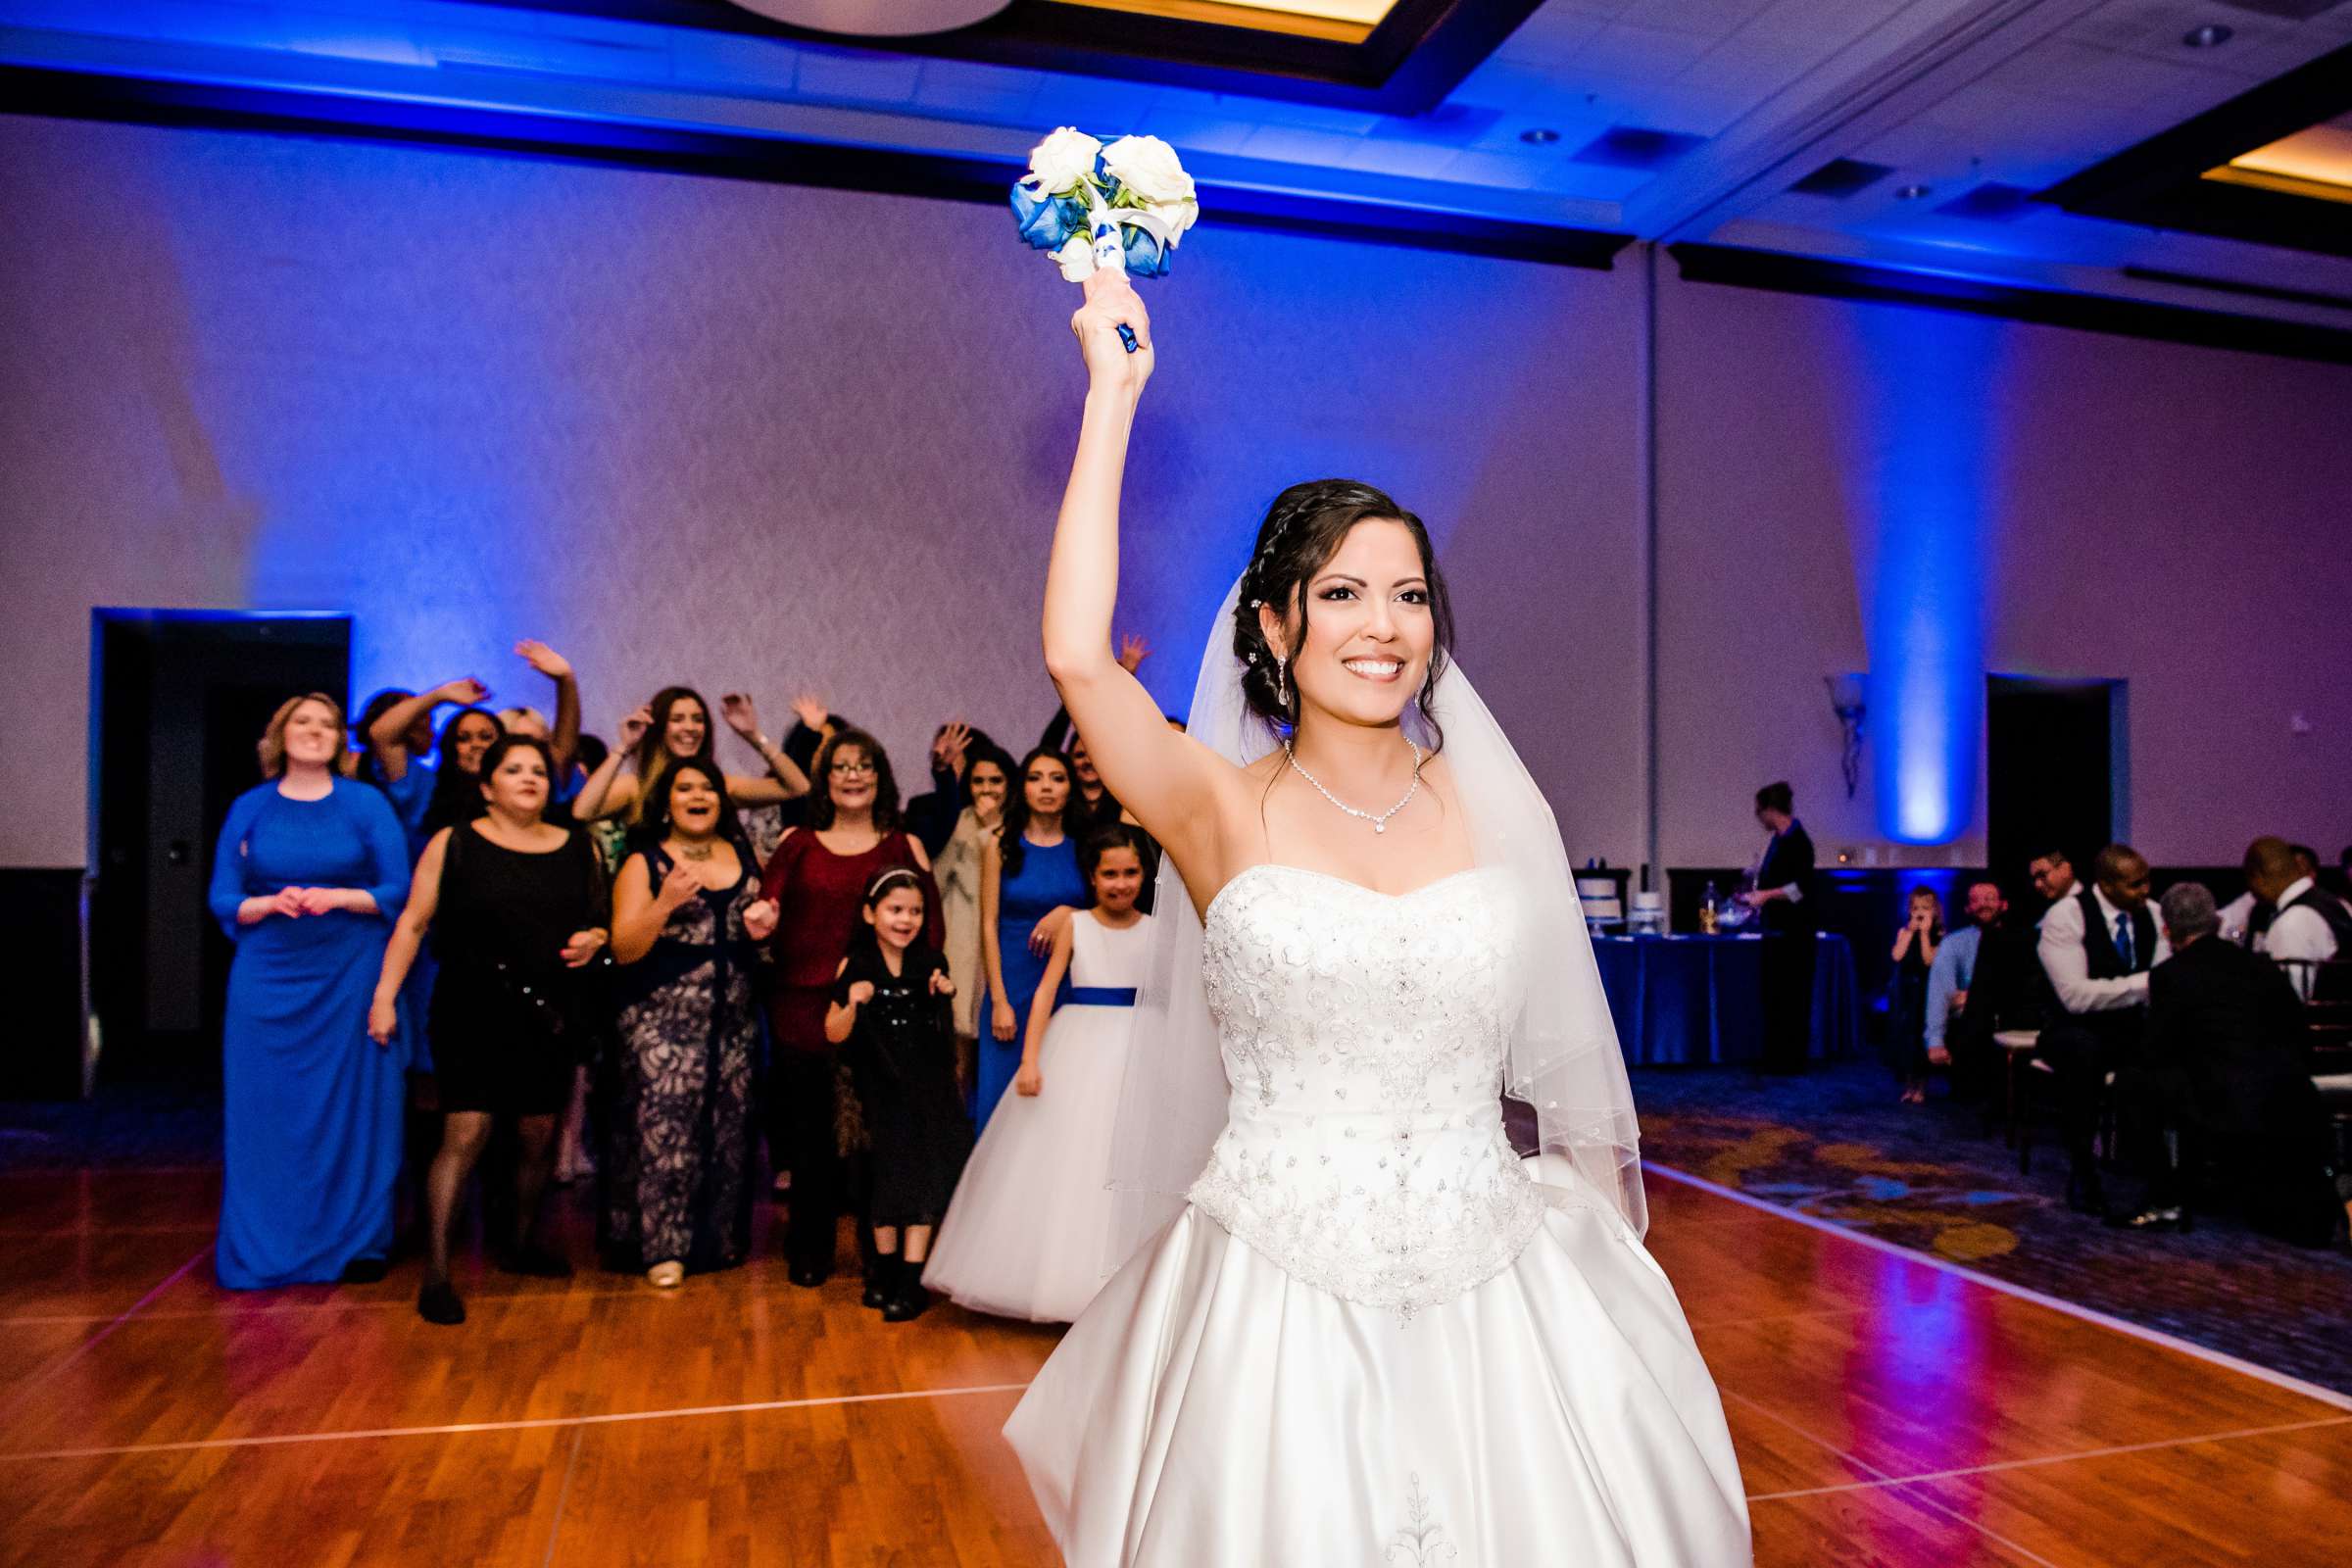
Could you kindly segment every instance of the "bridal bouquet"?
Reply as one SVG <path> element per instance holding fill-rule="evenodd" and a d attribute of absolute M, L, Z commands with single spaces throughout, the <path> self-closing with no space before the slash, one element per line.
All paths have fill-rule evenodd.
<path fill-rule="evenodd" d="M 1011 206 L 1023 241 L 1053 256 L 1066 280 L 1082 281 L 1100 268 L 1123 271 L 1135 278 L 1165 275 L 1171 253 L 1200 217 L 1195 185 L 1171 146 L 1154 136 L 1124 135 L 1106 145 L 1095 137 L 1067 126 L 1054 130 L 1032 151 L 1028 173 L 1011 187 Z"/>

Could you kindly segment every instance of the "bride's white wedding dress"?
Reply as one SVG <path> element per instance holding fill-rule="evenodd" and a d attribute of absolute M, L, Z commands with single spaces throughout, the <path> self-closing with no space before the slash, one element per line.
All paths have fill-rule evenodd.
<path fill-rule="evenodd" d="M 1206 911 L 1202 973 L 1231 1089 L 1228 1124 L 1185 1209 L 1107 1284 L 1040 1373 L 1005 1428 L 1070 1568 L 1738 1568 L 1750 1562 L 1747 1514 L 1721 1404 L 1669 1283 L 1611 1202 L 1588 1185 L 1537 1186 L 1507 1142 L 1498 1102 L 1511 1016 L 1531 955 L 1516 953 L 1509 876 L 1482 867 L 1396 898 L 1302 868 L 1264 863 L 1235 876 Z"/>

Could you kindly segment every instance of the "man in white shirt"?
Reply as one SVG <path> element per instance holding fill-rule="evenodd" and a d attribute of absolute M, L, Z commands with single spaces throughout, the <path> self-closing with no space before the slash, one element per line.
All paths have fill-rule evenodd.
<path fill-rule="evenodd" d="M 2105 1214 L 2105 1201 L 2092 1152 L 2099 1103 L 2109 1073 L 2135 1064 L 2145 1038 L 2149 971 L 2171 956 L 2166 936 L 2149 908 L 2150 869 L 2143 856 L 2120 843 L 2103 849 L 2093 861 L 2093 884 L 2054 904 L 2041 922 L 2037 952 L 2060 1012 L 2038 1041 L 2037 1054 L 2056 1073 L 2059 1107 L 2070 1160 L 2068 1202 L 2081 1211 Z"/>
<path fill-rule="evenodd" d="M 2048 904 L 2053 905 L 2074 895 L 2079 885 L 2070 858 L 2064 851 L 2053 846 L 2034 856 L 2028 866 L 2030 880 L 2036 894 Z"/>
<path fill-rule="evenodd" d="M 2319 964 L 2332 960 L 2352 945 L 2352 912 L 2330 894 L 2319 888 L 2314 875 L 2316 860 L 2278 837 L 2265 836 L 2248 847 L 2243 866 L 2251 892 L 2276 911 L 2263 938 L 2261 950 L 2283 968 L 2302 998 L 2309 999 Z"/>
<path fill-rule="evenodd" d="M 2226 940 L 2259 953 L 2266 951 L 2268 930 L 2278 911 L 2278 906 L 2260 896 L 2250 887 L 2221 909 L 2222 935 Z M 2293 845 L 2290 849 L 2296 862 L 2295 878 L 2317 878 L 2319 867 L 2317 852 L 2307 846 Z"/>

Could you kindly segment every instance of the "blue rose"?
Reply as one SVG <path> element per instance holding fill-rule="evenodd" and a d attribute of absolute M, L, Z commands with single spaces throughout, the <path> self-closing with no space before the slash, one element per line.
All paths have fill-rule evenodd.
<path fill-rule="evenodd" d="M 1016 183 L 1011 187 L 1011 207 L 1021 238 L 1035 249 L 1051 252 L 1059 249 L 1078 225 L 1076 204 L 1066 198 L 1057 198 L 1032 191 L 1026 184 Z"/>
<path fill-rule="evenodd" d="M 1164 276 L 1168 270 L 1168 260 L 1165 249 L 1155 235 L 1139 225 L 1123 223 L 1119 226 L 1122 234 L 1125 269 L 1130 277 L 1143 278 Z"/>

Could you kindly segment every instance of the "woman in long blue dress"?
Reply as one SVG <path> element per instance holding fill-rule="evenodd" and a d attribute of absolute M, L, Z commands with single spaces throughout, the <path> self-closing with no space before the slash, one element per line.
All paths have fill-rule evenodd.
<path fill-rule="evenodd" d="M 982 1130 L 1018 1069 L 1029 1009 L 1059 928 L 1088 900 L 1075 846 L 1063 828 L 1073 776 L 1067 758 L 1042 746 L 1022 759 L 1019 796 L 1004 808 L 1002 832 L 984 845 L 981 879 L 983 957 L 990 1000 L 990 1028 L 978 1044 L 972 1109 L 976 1131 Z"/>
<path fill-rule="evenodd" d="M 391 925 L 406 898 L 408 857 L 402 827 L 381 792 L 337 774 L 344 723 L 339 706 L 321 694 L 291 699 L 274 715 L 260 747 L 266 781 L 231 805 L 216 855 L 209 905 L 237 948 L 230 974 L 223 1036 L 224 1185 L 216 1263 L 220 1283 L 241 1289 L 379 1276 L 392 1239 L 394 1187 L 400 1167 L 404 1060 L 367 1035 L 368 1005 Z"/>

